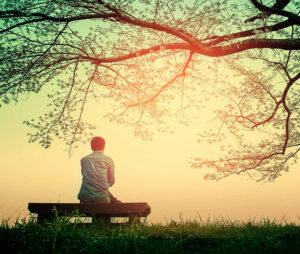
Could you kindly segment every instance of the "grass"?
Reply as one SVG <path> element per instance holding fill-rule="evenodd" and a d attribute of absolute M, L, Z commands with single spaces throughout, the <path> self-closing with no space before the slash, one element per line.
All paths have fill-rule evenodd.
<path fill-rule="evenodd" d="M 243 222 L 220 219 L 202 221 L 201 219 L 192 221 L 171 221 L 164 225 L 160 224 L 136 223 L 129 225 L 111 225 L 100 220 L 93 224 L 81 224 L 77 218 L 72 224 L 69 218 L 56 217 L 53 221 L 42 224 L 36 224 L 34 218 L 18 220 L 12 226 L 8 220 L 3 220 L 0 226 L 0 239 L 1 253 L 108 253 L 191 253 L 273 253 L 299 253 L 300 245 L 300 226 L 283 220 L 279 222 L 266 219 L 257 222 L 253 221 Z"/>

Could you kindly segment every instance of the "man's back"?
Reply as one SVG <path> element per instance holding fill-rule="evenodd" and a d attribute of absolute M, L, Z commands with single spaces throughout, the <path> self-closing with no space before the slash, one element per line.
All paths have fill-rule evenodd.
<path fill-rule="evenodd" d="M 80 191 L 78 195 L 78 199 L 84 201 L 101 199 L 102 198 L 108 196 L 108 188 L 113 185 L 115 181 L 114 176 L 114 164 L 111 158 L 105 155 L 100 151 L 95 151 L 81 159 L 81 163 L 82 183 Z"/>

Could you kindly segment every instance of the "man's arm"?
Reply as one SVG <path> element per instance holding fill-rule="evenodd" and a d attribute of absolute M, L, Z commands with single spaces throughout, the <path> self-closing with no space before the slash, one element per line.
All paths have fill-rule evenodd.
<path fill-rule="evenodd" d="M 109 160 L 112 162 L 108 164 L 110 164 L 107 172 L 108 178 L 108 182 L 111 187 L 115 182 L 114 171 L 114 164 L 112 160 Z"/>

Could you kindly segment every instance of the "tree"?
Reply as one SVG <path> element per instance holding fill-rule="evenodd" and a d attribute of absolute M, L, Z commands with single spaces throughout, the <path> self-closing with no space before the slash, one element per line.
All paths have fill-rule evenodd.
<path fill-rule="evenodd" d="M 38 141 L 47 149 L 54 137 L 64 139 L 69 148 L 84 138 L 94 126 L 82 120 L 88 99 L 110 98 L 119 106 L 107 116 L 112 121 L 135 126 L 135 133 L 145 138 L 150 138 L 149 123 L 163 124 L 167 115 L 176 114 L 176 110 L 168 102 L 176 101 L 180 107 L 181 115 L 179 121 L 187 117 L 188 110 L 199 110 L 207 105 L 205 100 L 207 96 L 225 102 L 224 107 L 216 111 L 216 127 L 203 134 L 211 142 L 222 141 L 225 137 L 235 138 L 234 145 L 227 145 L 222 156 L 216 159 L 195 158 L 191 166 L 213 168 L 213 173 L 207 173 L 207 178 L 218 179 L 232 175 L 245 173 L 257 180 L 275 180 L 290 164 L 291 159 L 295 159 L 300 150 L 299 119 L 299 80 L 300 76 L 299 55 L 300 44 L 299 33 L 300 18 L 299 13 L 300 4 L 295 0 L 259 1 L 253 0 L 235 1 L 213 0 L 186 1 L 156 0 L 148 1 L 136 0 L 112 1 L 90 0 L 31 0 L 5 1 L 0 4 L 1 36 L 0 98 L 2 105 L 17 100 L 25 94 L 40 92 L 42 88 L 52 86 L 55 92 L 48 95 L 52 102 L 47 113 L 36 120 L 24 121 L 36 131 L 30 135 L 30 142 Z M 260 133 L 261 141 L 252 143 L 244 136 L 248 133 Z M 238 75 L 238 80 L 225 79 L 226 72 Z M 211 71 L 207 75 L 200 70 Z M 227 68 L 222 74 L 222 68 Z"/>

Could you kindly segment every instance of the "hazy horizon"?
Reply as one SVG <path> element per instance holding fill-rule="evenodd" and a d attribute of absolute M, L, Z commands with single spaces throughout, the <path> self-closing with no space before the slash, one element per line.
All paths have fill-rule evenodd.
<path fill-rule="evenodd" d="M 289 220 L 298 222 L 300 203 L 298 196 L 299 189 L 298 180 L 300 176 L 299 163 L 291 167 L 290 171 L 284 174 L 273 182 L 265 183 L 257 183 L 244 176 L 232 176 L 217 182 L 202 179 L 206 172 L 202 169 L 191 168 L 189 162 L 194 154 L 198 154 L 195 138 L 190 131 L 190 127 L 174 126 L 174 133 L 156 133 L 151 141 L 143 141 L 134 136 L 133 129 L 120 125 L 111 123 L 99 117 L 99 127 L 95 133 L 105 138 L 107 143 L 105 153 L 115 161 L 116 183 L 111 189 L 112 193 L 123 202 L 148 202 L 152 209 L 151 213 L 148 217 L 149 222 L 163 222 L 174 219 L 178 220 L 180 216 L 185 219 L 196 219 L 199 215 L 204 219 L 208 217 L 219 217 L 244 220 L 256 218 L 280 219 L 285 216 Z M 26 206 L 30 202 L 78 202 L 77 197 L 81 182 L 80 159 L 91 151 L 88 143 L 81 145 L 69 159 L 67 148 L 61 141 L 55 141 L 49 149 L 44 149 L 38 144 L 28 144 L 26 133 L 30 130 L 21 122 L 44 109 L 38 105 L 42 102 L 39 96 L 34 95 L 28 101 L 24 101 L 17 105 L 8 105 L 0 110 L 1 155 L 0 218 L 15 218 L 19 215 L 23 216 L 29 213 Z M 204 152 L 213 153 L 213 146 L 207 146 Z"/>

